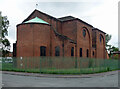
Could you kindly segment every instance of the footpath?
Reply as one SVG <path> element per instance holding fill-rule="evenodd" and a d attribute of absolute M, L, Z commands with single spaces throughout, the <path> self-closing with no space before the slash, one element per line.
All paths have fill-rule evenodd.
<path fill-rule="evenodd" d="M 64 74 L 47 74 L 33 73 L 19 72 L 6 71 L 2 71 L 2 74 L 8 74 L 13 75 L 26 76 L 40 77 L 48 77 L 53 78 L 51 77 L 56 78 L 89 78 L 93 77 L 97 76 L 95 77 L 100 76 L 107 76 L 117 74 L 119 71 L 120 73 L 120 70 L 116 70 L 118 71 L 112 71 L 100 73 L 90 74 L 78 74 L 80 75 L 76 74 L 78 75 L 73 74 L 75 75 L 67 74 L 62 75 Z"/>

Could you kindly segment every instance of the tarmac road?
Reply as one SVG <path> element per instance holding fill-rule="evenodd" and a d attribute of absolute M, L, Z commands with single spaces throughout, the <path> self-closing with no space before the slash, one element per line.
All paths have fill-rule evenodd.
<path fill-rule="evenodd" d="M 2 77 L 2 83 L 3 87 L 118 87 L 118 71 L 113 71 L 111 72 L 102 73 L 96 74 L 80 75 L 51 75 L 45 74 L 47 75 L 41 74 L 36 74 L 24 73 L 8 72 L 3 72 Z"/>

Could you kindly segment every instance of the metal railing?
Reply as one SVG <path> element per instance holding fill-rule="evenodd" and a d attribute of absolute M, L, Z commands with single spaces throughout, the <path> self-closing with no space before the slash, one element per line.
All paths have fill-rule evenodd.
<path fill-rule="evenodd" d="M 61 74 L 77 74 L 92 73 L 103 72 L 111 70 L 115 70 L 119 69 L 118 66 L 118 60 L 108 59 L 89 59 L 88 57 L 88 59 L 73 57 L 22 57 L 16 58 L 12 57 L 14 58 L 2 58 L 1 62 L 2 66 L 2 70 L 13 71 L 29 72 L 44 73 Z"/>

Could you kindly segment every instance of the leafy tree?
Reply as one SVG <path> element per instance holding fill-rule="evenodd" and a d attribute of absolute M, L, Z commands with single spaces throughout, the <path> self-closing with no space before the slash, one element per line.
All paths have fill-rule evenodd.
<path fill-rule="evenodd" d="M 2 16 L 0 11 L 0 43 L 1 41 L 0 46 L 0 52 L 2 52 L 2 55 L 1 56 L 5 57 L 5 55 L 9 53 L 10 49 L 10 43 L 8 39 L 5 37 L 8 36 L 8 30 L 7 30 L 9 26 L 9 20 L 8 22 L 7 16 Z"/>
<path fill-rule="evenodd" d="M 105 44 L 107 51 L 111 53 L 111 49 L 112 45 L 110 45 L 107 43 L 111 40 L 112 36 L 108 34 L 106 34 L 105 37 Z"/>
<path fill-rule="evenodd" d="M 107 49 L 111 52 L 114 52 L 119 51 L 119 48 L 114 46 L 111 46 Z"/>
<path fill-rule="evenodd" d="M 108 45 L 108 42 L 111 40 L 112 36 L 108 34 L 105 35 L 105 39 L 106 43 L 105 41 L 106 45 L 105 43 L 106 47 L 110 47 L 112 45 Z"/>
<path fill-rule="evenodd" d="M 109 47 L 110 52 L 109 57 L 111 58 L 118 59 L 118 54 L 117 54 L 113 56 L 113 52 L 115 52 L 119 51 L 119 48 L 114 46 L 113 45 L 110 49 Z"/>
<path fill-rule="evenodd" d="M 105 43 L 107 51 L 109 52 L 109 53 L 110 58 L 113 54 L 113 52 L 119 51 L 119 48 L 108 44 L 109 41 L 111 40 L 112 36 L 108 34 L 106 34 L 106 40 L 105 38 L 106 42 L 106 45 Z"/>
<path fill-rule="evenodd" d="M 115 52 L 119 51 L 119 48 L 114 46 L 110 46 L 108 49 L 110 53 L 109 52 L 109 57 L 112 57 L 113 56 L 113 52 Z"/>

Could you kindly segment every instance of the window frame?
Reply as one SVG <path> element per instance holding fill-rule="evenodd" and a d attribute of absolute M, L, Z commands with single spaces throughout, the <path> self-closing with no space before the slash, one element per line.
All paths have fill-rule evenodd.
<path fill-rule="evenodd" d="M 55 56 L 60 56 L 60 48 L 61 47 L 57 46 L 55 48 Z"/>
<path fill-rule="evenodd" d="M 82 34 L 85 39 L 86 35 L 86 30 L 87 29 L 83 28 L 82 33 Z"/>
<path fill-rule="evenodd" d="M 89 55 L 89 49 L 87 49 L 86 52 L 86 56 L 88 59 Z"/>
<path fill-rule="evenodd" d="M 74 47 L 71 47 L 71 55 L 73 58 L 74 54 Z"/>
<path fill-rule="evenodd" d="M 95 54 L 93 50 L 92 54 L 94 57 Z"/>
<path fill-rule="evenodd" d="M 46 46 L 40 46 L 40 56 L 46 56 Z"/>
<path fill-rule="evenodd" d="M 80 55 L 80 57 L 84 56 L 82 54 L 82 48 L 79 49 Z"/>
<path fill-rule="evenodd" d="M 102 42 L 102 38 L 101 33 L 99 38 L 100 42 Z"/>

